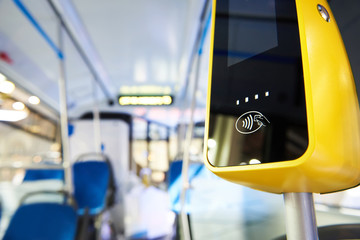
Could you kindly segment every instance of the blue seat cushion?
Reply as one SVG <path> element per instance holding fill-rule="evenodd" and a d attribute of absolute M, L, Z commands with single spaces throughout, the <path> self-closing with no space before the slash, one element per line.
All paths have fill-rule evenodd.
<path fill-rule="evenodd" d="M 22 240 L 26 239 L 47 240 L 70 240 L 74 239 L 76 232 L 77 217 L 76 212 L 71 206 L 54 203 L 34 203 L 20 206 L 13 216 L 3 238 L 5 240 Z"/>

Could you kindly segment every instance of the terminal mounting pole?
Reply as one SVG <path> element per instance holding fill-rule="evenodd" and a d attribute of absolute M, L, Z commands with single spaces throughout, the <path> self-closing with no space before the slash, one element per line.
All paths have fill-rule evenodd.
<path fill-rule="evenodd" d="M 287 240 L 318 240 L 318 234 L 315 213 L 313 197 L 312 193 L 299 192 L 301 193 L 284 193 L 284 197 L 286 217 L 286 224 Z"/>

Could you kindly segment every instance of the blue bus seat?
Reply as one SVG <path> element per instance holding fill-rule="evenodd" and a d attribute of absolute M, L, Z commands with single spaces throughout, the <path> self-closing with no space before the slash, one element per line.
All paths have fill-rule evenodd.
<path fill-rule="evenodd" d="M 27 169 L 25 173 L 25 175 L 23 181 L 28 181 L 45 180 L 56 179 L 60 180 L 64 180 L 64 170 L 60 169 Z"/>
<path fill-rule="evenodd" d="M 172 209 L 175 213 L 179 213 L 180 211 L 180 198 L 182 187 L 182 167 L 183 161 L 181 160 L 177 160 L 170 163 L 168 174 L 168 190 L 171 203 L 171 207 Z M 188 172 L 188 176 L 189 182 L 197 176 L 204 168 L 204 164 L 202 163 L 190 163 L 189 165 Z M 187 213 L 189 212 L 191 208 L 190 197 L 191 193 L 191 189 L 189 189 L 186 196 L 186 204 L 188 206 L 184 209 L 188 212 Z"/>
<path fill-rule="evenodd" d="M 78 210 L 78 214 L 83 215 L 87 210 L 90 215 L 96 215 L 100 213 L 105 209 L 106 205 L 110 174 L 110 169 L 108 163 L 104 161 L 84 161 L 74 163 L 73 168 L 74 197 L 77 203 Z"/>
<path fill-rule="evenodd" d="M 3 240 L 22 240 L 26 239 L 47 240 L 72 240 L 75 238 L 77 223 L 77 217 L 75 209 L 69 205 L 54 203 L 34 203 L 30 204 L 25 204 L 20 206 L 14 214 L 6 231 Z"/>

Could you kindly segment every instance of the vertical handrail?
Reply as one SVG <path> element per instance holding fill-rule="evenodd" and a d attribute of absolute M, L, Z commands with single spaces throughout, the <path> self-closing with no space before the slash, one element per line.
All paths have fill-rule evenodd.
<path fill-rule="evenodd" d="M 180 195 L 180 207 L 181 205 L 180 213 L 180 217 L 182 225 L 183 233 L 185 240 L 191 240 L 191 232 L 186 210 L 185 208 L 186 204 L 186 199 L 187 191 L 190 186 L 188 174 L 188 171 L 190 159 L 189 155 L 190 155 L 190 144 L 193 136 L 194 116 L 196 101 L 196 94 L 198 83 L 197 79 L 198 79 L 200 60 L 199 56 L 195 59 L 196 73 L 194 78 L 195 82 L 195 85 L 193 90 L 190 111 L 190 119 L 188 127 L 186 132 L 184 148 L 183 156 L 182 173 L 181 171 L 182 179 L 182 187 Z"/>
<path fill-rule="evenodd" d="M 190 157 L 190 144 L 193 137 L 194 117 L 195 110 L 196 104 L 196 93 L 198 89 L 198 86 L 200 71 L 202 48 L 203 41 L 207 30 L 207 26 L 208 22 L 206 17 L 211 14 L 211 5 L 209 0 L 206 0 L 204 6 L 201 16 L 199 29 L 193 51 L 193 55 L 191 59 L 192 63 L 189 69 L 195 69 L 195 73 L 193 77 L 194 86 L 191 95 L 190 116 L 189 123 L 188 127 L 186 131 L 184 149 L 183 156 L 182 173 L 181 171 L 182 179 L 182 187 L 180 195 L 180 218 L 183 232 L 183 236 L 185 240 L 189 240 L 192 238 L 191 233 L 191 228 L 185 207 L 186 205 L 186 199 L 187 191 L 190 186 L 188 176 L 188 172 Z M 190 78 L 191 72 L 190 70 L 188 78 Z M 188 79 L 188 83 L 193 82 Z"/>
<path fill-rule="evenodd" d="M 144 167 L 149 168 L 150 168 L 150 150 L 151 152 L 150 145 L 151 138 L 150 135 L 150 123 L 151 125 L 150 121 L 147 121 L 146 136 L 146 149 L 147 147 L 146 152 L 147 156 L 146 157 L 146 166 Z"/>
<path fill-rule="evenodd" d="M 168 169 L 170 165 L 171 153 L 170 138 L 170 127 L 167 127 L 166 130 L 166 142 L 167 150 L 166 148 L 167 153 L 167 157 Z"/>
<path fill-rule="evenodd" d="M 72 181 L 72 173 L 69 149 L 68 126 L 67 102 L 66 87 L 66 75 L 64 58 L 59 58 L 59 77 L 58 81 L 59 87 L 60 109 L 60 126 L 61 132 L 62 152 L 62 156 L 64 169 L 65 179 L 65 190 L 72 194 L 73 190 Z M 59 41 L 59 48 L 62 52 L 64 48 L 63 35 L 63 27 L 61 23 L 59 25 L 59 31 L 58 35 Z"/>
<path fill-rule="evenodd" d="M 98 103 L 98 97 L 97 90 L 96 86 L 95 81 L 92 81 L 92 85 L 94 101 L 93 106 L 93 120 L 94 140 L 94 146 L 95 152 L 100 153 L 98 154 L 102 153 L 101 133 L 100 117 L 100 113 Z"/>

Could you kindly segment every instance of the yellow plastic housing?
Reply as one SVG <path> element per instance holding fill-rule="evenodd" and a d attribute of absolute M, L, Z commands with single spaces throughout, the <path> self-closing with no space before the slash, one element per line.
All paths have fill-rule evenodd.
<path fill-rule="evenodd" d="M 207 147 L 209 126 L 211 90 L 211 78 L 212 70 L 210 66 L 209 74 L 209 85 L 207 101 L 207 120 L 205 126 L 205 142 L 204 155 L 206 156 L 205 163 L 210 170 L 223 179 L 256 189 L 273 193 L 296 192 L 302 192 L 325 193 L 338 191 L 353 187 L 360 183 L 360 145 L 359 108 L 355 85 L 344 45 L 334 17 L 326 0 L 313 1 L 309 0 L 296 0 L 296 4 L 301 46 L 306 101 L 309 142 L 308 150 L 298 159 L 286 161 L 253 165 L 221 167 L 214 167 L 209 163 L 207 155 Z M 213 0 L 210 61 L 212 67 L 216 0 Z M 320 15 L 316 4 L 321 4 L 327 9 L 331 20 L 327 23 Z"/>

